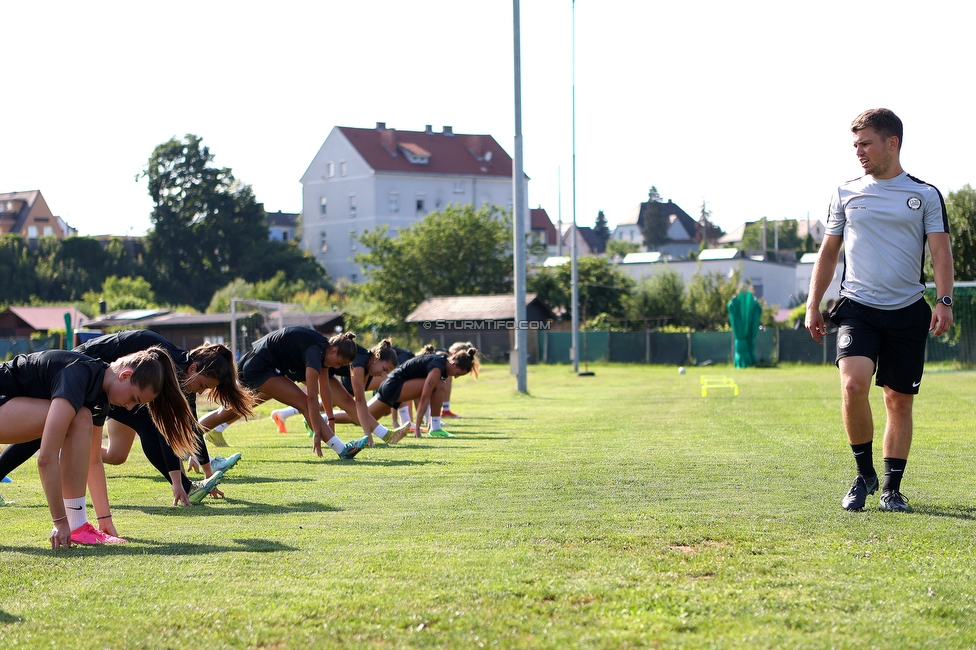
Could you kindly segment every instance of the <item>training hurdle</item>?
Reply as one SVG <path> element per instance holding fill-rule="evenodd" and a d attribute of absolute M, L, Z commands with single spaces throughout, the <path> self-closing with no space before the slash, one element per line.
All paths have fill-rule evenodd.
<path fill-rule="evenodd" d="M 704 375 L 700 377 L 701 391 L 701 395 L 705 397 L 709 388 L 718 389 L 730 389 L 735 397 L 739 394 L 739 388 L 732 378 L 721 376 L 710 376 Z"/>

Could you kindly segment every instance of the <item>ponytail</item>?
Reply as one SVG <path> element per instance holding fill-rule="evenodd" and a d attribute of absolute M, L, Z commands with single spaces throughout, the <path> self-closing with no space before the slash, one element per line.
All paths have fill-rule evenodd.
<path fill-rule="evenodd" d="M 336 335 L 328 339 L 328 346 L 336 350 L 340 360 L 346 365 L 350 364 L 354 361 L 357 354 L 357 344 L 355 343 L 356 335 L 352 332 L 345 332 Z"/>
<path fill-rule="evenodd" d="M 245 417 L 253 417 L 256 397 L 252 391 L 239 383 L 236 365 L 231 350 L 222 344 L 204 344 L 189 352 L 189 360 L 196 365 L 198 373 L 219 383 L 207 393 L 210 399 L 219 403 L 224 407 Z"/>
<path fill-rule="evenodd" d="M 373 357 L 379 361 L 389 363 L 396 367 L 398 364 L 398 357 L 396 352 L 393 348 L 391 340 L 388 338 L 383 340 L 372 348 L 370 351 Z"/>
<path fill-rule="evenodd" d="M 477 380 L 480 368 L 480 362 L 477 356 L 479 352 L 475 347 L 471 347 L 466 349 L 457 351 L 451 354 L 450 358 L 457 366 L 461 370 L 466 374 L 471 373 Z"/>
<path fill-rule="evenodd" d="M 421 356 L 425 355 L 434 354 L 436 351 L 436 347 L 432 344 L 426 344 L 417 354 L 417 356 Z"/>
<path fill-rule="evenodd" d="M 174 364 L 166 350 L 160 346 L 154 346 L 143 351 L 124 356 L 113 362 L 110 367 L 117 374 L 126 369 L 133 371 L 129 381 L 138 388 L 151 390 L 156 396 L 148 405 L 150 416 L 168 444 L 178 456 L 196 455 L 197 451 L 197 437 L 195 431 L 195 421 L 179 382 Z"/>

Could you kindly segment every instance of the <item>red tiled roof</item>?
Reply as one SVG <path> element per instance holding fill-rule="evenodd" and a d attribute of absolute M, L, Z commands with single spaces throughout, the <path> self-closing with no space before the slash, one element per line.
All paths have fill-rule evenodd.
<path fill-rule="evenodd" d="M 45 306 L 47 307 L 9 307 L 9 310 L 35 330 L 44 331 L 55 329 L 65 330 L 64 314 L 71 314 L 72 327 L 79 327 L 85 325 L 90 319 L 81 312 L 72 306 L 56 307 Z"/>
<path fill-rule="evenodd" d="M 515 318 L 514 294 L 501 295 L 443 296 L 426 299 L 406 317 L 406 322 L 466 320 L 503 320 Z M 538 295 L 534 293 L 528 293 L 526 297 L 526 305 L 532 303 Z"/>
<path fill-rule="evenodd" d="M 512 178 L 513 170 L 512 159 L 491 135 L 440 133 L 429 131 L 401 131 L 378 126 L 373 129 L 346 127 L 336 127 L 374 170 L 388 172 L 422 173 Z M 429 161 L 422 165 L 410 163 L 399 151 L 400 146 L 420 156 L 429 155 Z"/>
<path fill-rule="evenodd" d="M 547 245 L 558 245 L 558 234 L 555 227 L 552 222 L 545 209 L 542 208 L 530 209 L 531 225 L 531 230 L 545 230 L 546 234 L 546 241 Z"/>

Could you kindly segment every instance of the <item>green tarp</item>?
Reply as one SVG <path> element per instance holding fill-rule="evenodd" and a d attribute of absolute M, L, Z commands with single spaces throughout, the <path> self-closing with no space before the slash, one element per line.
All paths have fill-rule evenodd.
<path fill-rule="evenodd" d="M 736 368 L 743 368 L 756 365 L 755 342 L 759 327 L 762 310 L 761 305 L 750 292 L 741 292 L 728 302 L 727 306 L 734 337 L 734 364 Z"/>

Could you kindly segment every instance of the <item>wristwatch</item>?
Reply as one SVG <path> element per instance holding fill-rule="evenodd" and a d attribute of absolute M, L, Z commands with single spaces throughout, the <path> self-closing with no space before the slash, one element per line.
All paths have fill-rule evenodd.
<path fill-rule="evenodd" d="M 939 298 L 937 302 L 949 307 L 953 307 L 953 300 L 951 296 L 943 296 Z"/>

